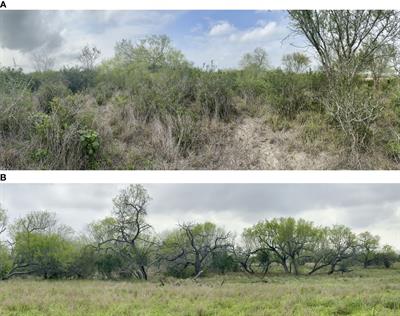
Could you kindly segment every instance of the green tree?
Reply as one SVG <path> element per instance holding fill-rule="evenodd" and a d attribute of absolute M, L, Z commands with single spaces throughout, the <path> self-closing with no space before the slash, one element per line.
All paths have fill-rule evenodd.
<path fill-rule="evenodd" d="M 146 65 L 150 71 L 156 71 L 166 66 L 175 67 L 180 65 L 187 64 L 183 54 L 172 46 L 172 43 L 169 37 L 165 35 L 151 35 L 142 39 L 135 45 L 129 40 L 124 39 L 117 43 L 115 47 L 115 55 L 117 60 L 123 64 L 128 64 L 133 63 Z"/>
<path fill-rule="evenodd" d="M 390 268 L 393 264 L 394 263 L 399 260 L 399 256 L 391 245 L 384 245 L 380 251 L 379 250 L 376 256 L 378 265 L 379 264 L 383 264 L 384 268 Z"/>
<path fill-rule="evenodd" d="M 65 276 L 68 270 L 72 253 L 74 249 L 72 243 L 58 234 L 52 233 L 45 234 L 37 232 L 29 234 L 29 238 L 22 232 L 16 236 L 15 242 L 15 246 L 13 250 L 14 256 L 14 265 L 17 269 L 13 268 L 7 277 L 20 274 L 33 274 L 41 276 L 46 279 Z"/>
<path fill-rule="evenodd" d="M 263 249 L 267 249 L 273 253 L 279 261 L 285 272 L 289 273 L 293 271 L 294 274 L 299 274 L 299 266 L 301 262 L 305 257 L 307 250 L 311 249 L 317 238 L 319 233 L 319 229 L 314 227 L 313 223 L 300 219 L 297 220 L 290 217 L 288 218 L 277 218 L 260 222 L 249 229 L 249 233 L 257 239 L 259 244 Z"/>
<path fill-rule="evenodd" d="M 304 54 L 299 52 L 296 52 L 291 54 L 287 54 L 282 57 L 282 62 L 286 71 L 292 73 L 303 73 L 306 71 L 310 64 L 310 60 L 308 56 Z"/>
<path fill-rule="evenodd" d="M 172 263 L 176 267 L 182 276 L 185 271 L 188 267 L 193 268 L 193 275 L 198 277 L 211 262 L 212 255 L 214 255 L 218 252 L 222 252 L 231 247 L 232 243 L 230 238 L 231 234 L 218 227 L 214 224 L 210 222 L 206 222 L 201 224 L 183 224 L 179 225 L 179 229 L 172 232 L 164 239 L 161 247 L 162 261 Z"/>
<path fill-rule="evenodd" d="M 262 48 L 260 47 L 256 47 L 253 52 L 244 54 L 241 60 L 240 61 L 240 65 L 242 69 L 254 70 L 256 71 L 265 70 L 269 68 L 268 55 L 266 51 Z"/>
<path fill-rule="evenodd" d="M 318 55 L 322 65 L 329 75 L 338 72 L 352 81 L 357 74 L 364 70 L 374 57 L 376 52 L 383 47 L 397 40 L 400 33 L 400 13 L 394 10 L 294 10 L 289 12 L 292 22 L 292 27 L 294 31 L 304 36 L 315 50 Z"/>
<path fill-rule="evenodd" d="M 57 276 L 65 273 L 68 265 L 67 258 L 71 256 L 71 252 L 73 249 L 70 239 L 73 233 L 72 229 L 67 226 L 58 223 L 55 213 L 51 213 L 46 211 L 32 212 L 23 217 L 19 218 L 10 228 L 11 242 L 14 245 L 12 250 L 13 256 L 13 262 L 12 267 L 5 277 L 8 278 L 17 275 L 30 274 L 34 274 L 42 276 L 46 278 Z"/>
<path fill-rule="evenodd" d="M 364 268 L 367 268 L 374 260 L 378 250 L 379 246 L 380 237 L 376 235 L 375 236 L 370 233 L 371 232 L 365 231 L 367 232 L 360 233 L 357 237 L 358 250 L 358 254 L 362 263 Z"/>
<path fill-rule="evenodd" d="M 328 258 L 330 268 L 328 273 L 331 274 L 335 272 L 338 265 L 353 257 L 355 252 L 356 244 L 357 246 L 356 235 L 348 227 L 341 225 L 335 225 L 331 228 L 329 228 L 328 233 L 329 248 L 330 250 Z"/>
<path fill-rule="evenodd" d="M 296 10 L 289 11 L 294 31 L 304 36 L 316 52 L 326 74 L 329 79 L 327 90 L 323 101 L 328 114 L 332 116 L 344 133 L 350 149 L 350 163 L 360 168 L 359 152 L 364 151 L 369 143 L 372 133 L 371 129 L 381 110 L 381 97 L 369 93 L 359 88 L 359 75 L 368 69 L 379 51 L 398 40 L 400 33 L 400 12 L 393 10 Z"/>
<path fill-rule="evenodd" d="M 154 249 L 155 241 L 151 234 L 152 227 L 146 222 L 145 218 L 147 215 L 147 209 L 150 198 L 145 188 L 140 185 L 131 185 L 121 191 L 113 200 L 114 206 L 112 216 L 101 221 L 91 225 L 90 230 L 96 244 L 96 248 L 100 251 L 109 249 L 114 252 L 126 263 L 124 266 L 129 273 L 140 279 L 148 279 L 147 268 L 150 263 L 149 259 Z"/>

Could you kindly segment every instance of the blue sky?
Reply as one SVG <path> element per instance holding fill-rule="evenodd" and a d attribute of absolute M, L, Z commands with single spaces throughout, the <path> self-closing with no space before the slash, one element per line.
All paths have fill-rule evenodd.
<path fill-rule="evenodd" d="M 0 65 L 5 66 L 15 63 L 29 72 L 31 65 L 32 55 L 44 52 L 56 60 L 56 67 L 76 64 L 80 49 L 87 44 L 96 46 L 101 50 L 103 59 L 113 57 L 115 42 L 127 37 L 133 42 L 147 35 L 156 34 L 166 34 L 172 39 L 174 46 L 181 50 L 190 61 L 199 66 L 212 60 L 219 68 L 232 68 L 237 66 L 242 55 L 262 46 L 268 53 L 271 65 L 279 66 L 283 54 L 295 51 L 303 51 L 311 55 L 310 51 L 304 51 L 304 44 L 301 38 L 292 36 L 284 40 L 291 33 L 288 26 L 289 20 L 286 11 L 242 11 L 219 11 L 17 11 L 0 11 Z"/>

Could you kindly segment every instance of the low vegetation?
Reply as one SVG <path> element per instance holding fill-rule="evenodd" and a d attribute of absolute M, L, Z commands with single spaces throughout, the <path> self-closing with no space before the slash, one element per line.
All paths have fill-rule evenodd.
<path fill-rule="evenodd" d="M 238 69 L 217 69 L 212 63 L 201 68 L 193 66 L 172 44 L 168 37 L 155 35 L 134 43 L 124 39 L 116 43 L 114 57 L 97 64 L 101 52 L 95 47 L 84 46 L 78 60 L 79 65 L 51 71 L 54 61 L 45 55 L 33 56 L 35 72 L 23 73 L 20 69 L 0 68 L 0 167 L 7 169 L 341 169 L 397 169 L 400 155 L 399 96 L 398 61 L 399 15 L 397 11 L 366 11 L 290 11 L 293 30 L 305 38 L 317 54 L 320 66 L 312 70 L 309 57 L 300 52 L 283 56 L 281 68 L 270 67 L 265 49 L 259 48 L 244 55 Z"/>
<path fill-rule="evenodd" d="M 92 280 L 54 281 L 41 281 L 29 279 L 4 281 L 0 287 L 0 314 L 5 316 L 14 315 L 138 315 L 257 315 L 340 315 L 398 315 L 400 308 L 399 300 L 400 290 L 399 268 L 387 270 L 379 269 L 357 270 L 344 275 L 304 277 L 292 278 L 277 273 L 263 280 L 256 277 L 249 277 L 237 275 L 214 276 L 205 278 L 200 281 L 169 279 L 162 285 L 157 282 L 129 282 L 125 281 L 115 282 Z"/>

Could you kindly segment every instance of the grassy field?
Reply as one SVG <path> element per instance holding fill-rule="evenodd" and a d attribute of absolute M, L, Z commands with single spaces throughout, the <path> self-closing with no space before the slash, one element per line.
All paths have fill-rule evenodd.
<path fill-rule="evenodd" d="M 369 269 L 365 271 L 352 272 L 345 275 L 302 277 L 272 276 L 262 281 L 257 278 L 237 277 L 215 277 L 202 279 L 198 284 L 190 280 L 167 280 L 165 286 L 151 282 L 146 283 L 101 281 L 53 281 L 13 280 L 0 283 L 0 315 L 400 315 L 400 269 L 391 270 Z"/>

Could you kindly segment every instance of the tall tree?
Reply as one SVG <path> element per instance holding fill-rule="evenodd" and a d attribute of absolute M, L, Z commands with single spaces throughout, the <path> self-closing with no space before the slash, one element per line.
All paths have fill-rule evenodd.
<path fill-rule="evenodd" d="M 91 46 L 87 45 L 81 50 L 81 52 L 79 56 L 79 60 L 81 64 L 83 69 L 89 70 L 93 70 L 97 59 L 100 57 L 101 52 L 98 48 L 94 46 L 90 47 Z"/>
<path fill-rule="evenodd" d="M 375 53 L 381 48 L 398 40 L 400 32 L 400 13 L 394 10 L 294 10 L 289 12 L 292 21 L 291 25 L 295 31 L 305 36 L 309 43 L 314 48 L 318 55 L 322 65 L 329 75 L 337 71 L 351 79 L 352 79 L 368 65 L 374 57 Z"/>
<path fill-rule="evenodd" d="M 1 207 L 1 204 L 0 206 L 0 235 L 5 232 L 7 224 L 7 217 L 6 210 Z"/>
<path fill-rule="evenodd" d="M 256 47 L 253 52 L 244 54 L 240 61 L 240 65 L 243 69 L 258 70 L 265 70 L 269 67 L 268 56 L 267 52 L 262 48 L 260 47 Z"/>
<path fill-rule="evenodd" d="M 35 53 L 32 54 L 32 56 L 34 69 L 39 72 L 44 72 L 52 70 L 55 64 L 55 59 L 51 57 L 46 53 L 43 51 Z"/>
<path fill-rule="evenodd" d="M 55 213 L 51 213 L 46 211 L 36 211 L 18 219 L 10 228 L 10 233 L 12 241 L 13 263 L 11 269 L 3 278 L 9 278 L 16 275 L 33 274 L 40 275 L 46 278 L 65 272 L 66 262 L 72 248 L 70 238 L 73 232 L 69 227 L 58 223 Z"/>
<path fill-rule="evenodd" d="M 359 234 L 357 237 L 358 254 L 362 263 L 364 268 L 367 268 L 374 260 L 378 250 L 379 246 L 380 237 L 376 235 L 375 236 L 370 233 L 371 232 L 366 231 Z"/>
<path fill-rule="evenodd" d="M 293 218 L 289 217 L 262 221 L 250 228 L 249 233 L 257 239 L 261 248 L 270 250 L 277 257 L 285 272 L 290 273 L 293 266 L 293 271 L 296 275 L 300 273 L 298 269 L 301 259 L 303 259 L 308 249 L 310 249 L 313 244 L 318 237 L 319 230 L 310 222 L 301 219 L 297 220 Z"/>
<path fill-rule="evenodd" d="M 299 52 L 296 52 L 291 54 L 287 54 L 282 57 L 282 62 L 286 71 L 289 72 L 298 73 L 302 73 L 306 71 L 308 66 L 310 65 L 310 60 L 308 56 L 304 54 Z"/>
<path fill-rule="evenodd" d="M 132 63 L 139 64 L 146 66 L 149 70 L 154 71 L 166 66 L 172 67 L 187 64 L 183 54 L 180 51 L 173 47 L 172 43 L 169 37 L 165 35 L 152 35 L 144 38 L 134 44 L 129 40 L 124 39 L 117 43 L 115 47 L 115 54 L 117 61 L 118 61 L 124 64 L 128 64 Z"/>
<path fill-rule="evenodd" d="M 226 249 L 231 247 L 232 243 L 230 238 L 231 234 L 218 227 L 215 224 L 208 222 L 201 224 L 197 224 L 187 223 L 179 225 L 179 229 L 168 236 L 163 245 L 164 249 L 163 259 L 169 262 L 177 263 L 181 268 L 179 269 L 184 270 L 190 266 L 194 268 L 194 276 L 198 275 L 202 272 L 212 255 L 218 251 Z"/>
<path fill-rule="evenodd" d="M 146 222 L 145 218 L 147 215 L 147 209 L 150 198 L 145 188 L 140 185 L 131 185 L 121 191 L 113 200 L 114 207 L 112 213 L 112 217 L 106 219 L 100 222 L 92 224 L 91 228 L 92 234 L 95 238 L 99 250 L 105 247 L 108 247 L 119 254 L 127 263 L 127 269 L 138 278 L 147 280 L 148 276 L 147 273 L 148 257 L 154 243 L 151 237 L 151 226 Z"/>

